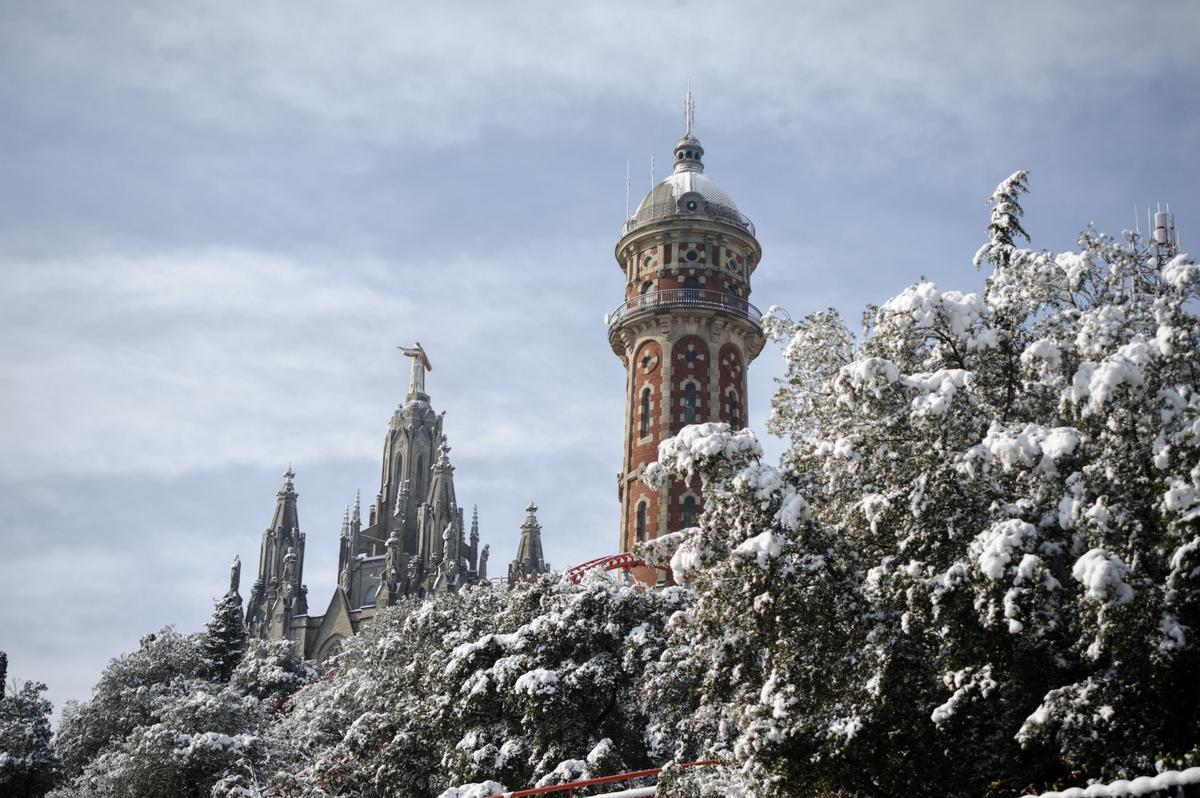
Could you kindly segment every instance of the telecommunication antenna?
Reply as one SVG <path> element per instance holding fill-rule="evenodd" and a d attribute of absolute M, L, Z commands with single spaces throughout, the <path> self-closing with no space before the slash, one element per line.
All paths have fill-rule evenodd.
<path fill-rule="evenodd" d="M 1145 241 L 1144 255 L 1157 261 L 1158 266 L 1164 265 L 1167 261 L 1179 254 L 1180 250 L 1179 238 L 1177 233 L 1174 214 L 1171 212 L 1169 202 L 1164 208 L 1162 203 L 1156 203 L 1156 208 L 1152 211 L 1148 204 L 1146 209 L 1147 219 L 1146 237 L 1142 240 L 1138 214 L 1135 205 L 1135 216 L 1136 240 Z"/>

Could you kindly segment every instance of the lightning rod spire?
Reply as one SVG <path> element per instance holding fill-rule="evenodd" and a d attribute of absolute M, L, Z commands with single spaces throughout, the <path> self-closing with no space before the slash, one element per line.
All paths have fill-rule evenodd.
<path fill-rule="evenodd" d="M 695 104 L 691 86 L 691 79 L 689 75 L 688 82 L 688 87 L 685 102 L 684 117 L 685 115 L 685 136 L 691 137 L 693 132 Z"/>

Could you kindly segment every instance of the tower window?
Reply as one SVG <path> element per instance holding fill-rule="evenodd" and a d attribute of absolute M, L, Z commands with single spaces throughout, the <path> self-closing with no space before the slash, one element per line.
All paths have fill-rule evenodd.
<path fill-rule="evenodd" d="M 646 540 L 647 518 L 647 504 L 644 502 L 638 504 L 636 520 L 636 538 L 637 542 L 643 542 Z"/>
<path fill-rule="evenodd" d="M 648 435 L 650 430 L 650 421 L 651 389 L 647 387 L 643 391 L 641 395 L 641 414 L 639 434 L 644 437 Z"/>
<path fill-rule="evenodd" d="M 728 417 L 731 428 L 737 430 L 742 428 L 741 411 L 738 394 L 731 390 L 728 395 Z"/>
<path fill-rule="evenodd" d="M 697 300 L 699 297 L 700 282 L 696 276 L 692 275 L 685 278 L 683 285 L 685 291 L 684 298 L 690 300 Z"/>
<path fill-rule="evenodd" d="M 694 262 L 698 260 L 698 252 L 694 249 L 688 251 L 685 256 L 688 261 Z M 688 203 L 688 210 L 695 210 L 696 204 L 693 200 Z"/>
<path fill-rule="evenodd" d="M 640 291 L 643 296 L 649 294 L 653 287 L 653 282 L 648 280 L 643 283 L 641 287 Z"/>
<path fill-rule="evenodd" d="M 683 408 L 684 424 L 692 424 L 696 423 L 697 409 L 697 387 L 694 382 L 690 382 L 684 387 Z"/>
<path fill-rule="evenodd" d="M 681 516 L 681 523 L 683 528 L 695 526 L 697 514 L 697 501 L 694 496 L 688 495 L 683 501 Z"/>

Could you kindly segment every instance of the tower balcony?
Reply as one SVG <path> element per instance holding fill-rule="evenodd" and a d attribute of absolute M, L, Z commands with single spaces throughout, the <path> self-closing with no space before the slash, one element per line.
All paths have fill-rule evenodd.
<path fill-rule="evenodd" d="M 731 314 L 750 323 L 761 330 L 762 314 L 753 304 L 735 295 L 711 290 L 688 288 L 678 288 L 642 294 L 626 301 L 605 316 L 605 320 L 609 327 L 610 338 L 618 326 L 628 320 L 642 315 L 681 309 L 721 312 Z"/>

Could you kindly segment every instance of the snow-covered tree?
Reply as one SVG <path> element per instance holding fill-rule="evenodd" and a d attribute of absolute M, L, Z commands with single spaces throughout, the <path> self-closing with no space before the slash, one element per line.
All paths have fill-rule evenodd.
<path fill-rule="evenodd" d="M 505 784 L 510 788 L 557 783 L 651 765 L 643 737 L 649 715 L 637 692 L 644 669 L 661 654 L 667 618 L 684 608 L 691 597 L 685 591 L 644 592 L 599 576 L 576 586 L 549 575 L 503 591 L 481 588 L 401 604 L 380 614 L 343 648 L 332 676 L 298 693 L 280 731 L 304 752 L 310 763 L 291 781 L 279 773 L 276 784 L 290 783 L 284 794 L 352 794 L 364 796 L 470 794 Z"/>
<path fill-rule="evenodd" d="M 105 668 L 88 702 L 66 702 L 55 740 L 55 748 L 67 776 L 77 775 L 104 750 L 120 744 L 136 727 L 150 725 L 158 720 L 161 705 L 169 699 L 186 694 L 189 682 L 200 677 L 206 669 L 195 635 L 182 635 L 169 626 L 143 638 L 137 651 L 116 658 Z"/>
<path fill-rule="evenodd" d="M 33 682 L 13 683 L 9 689 L 0 680 L 0 795 L 16 798 L 31 798 L 44 795 L 53 785 L 56 777 L 57 763 L 51 745 L 50 715 L 53 707 L 41 694 L 47 689 L 44 684 Z M 0 664 L 6 664 L 1 653 Z M 0 676 L 5 668 L 0 667 Z"/>
<path fill-rule="evenodd" d="M 247 635 L 243 615 L 241 598 L 235 591 L 231 591 L 216 603 L 213 614 L 200 638 L 201 654 L 209 664 L 214 676 L 220 681 L 228 681 L 240 661 L 246 649 Z"/>
<path fill-rule="evenodd" d="M 700 529 L 672 540 L 676 569 L 690 572 L 697 595 L 696 611 L 673 621 L 667 652 L 645 687 L 649 695 L 676 698 L 657 731 L 681 759 L 705 752 L 728 758 L 757 794 L 930 795 L 1011 794 L 1027 786 L 1154 772 L 1156 761 L 1184 766 L 1200 760 L 1200 468 L 1200 325 L 1195 314 L 1200 268 L 1185 254 L 1160 263 L 1136 245 L 1084 230 L 1076 252 L 1054 254 L 1018 248 L 1024 172 L 999 185 L 980 263 L 991 268 L 983 295 L 944 290 L 923 281 L 868 312 L 861 344 L 832 310 L 793 323 L 777 312 L 767 320 L 768 332 L 785 343 L 787 375 L 774 403 L 771 430 L 791 440 L 779 468 L 765 465 L 752 435 L 713 424 L 689 428 L 663 446 L 651 479 L 698 472 L 705 481 L 706 509 Z"/>
<path fill-rule="evenodd" d="M 205 633 L 185 637 L 168 628 L 143 640 L 140 650 L 110 662 L 88 702 L 67 707 L 55 745 L 70 765 L 69 778 L 53 795 L 105 798 L 172 795 L 205 798 L 217 785 L 225 785 L 227 795 L 246 795 L 231 788 L 251 790 L 280 768 L 299 768 L 300 754 L 273 731 L 288 696 L 316 676 L 286 641 L 251 641 L 227 678 L 204 654 L 216 651 Z"/>

